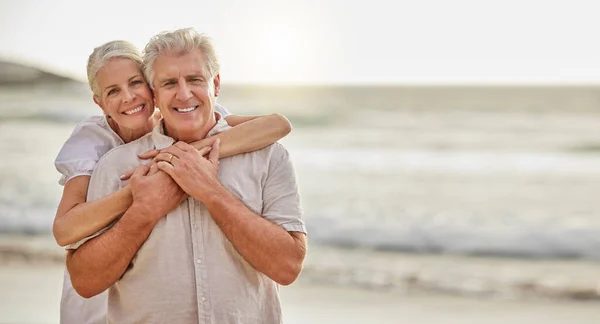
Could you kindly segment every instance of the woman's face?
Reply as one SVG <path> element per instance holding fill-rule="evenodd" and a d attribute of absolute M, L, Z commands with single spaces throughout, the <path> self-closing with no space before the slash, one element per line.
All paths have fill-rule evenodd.
<path fill-rule="evenodd" d="M 135 62 L 126 58 L 114 58 L 105 64 L 97 73 L 97 81 L 100 91 L 100 97 L 94 97 L 94 101 L 100 106 L 106 115 L 110 116 L 119 128 L 134 129 L 138 129 L 148 126 L 148 121 L 154 111 L 154 106 L 153 95 L 143 76 L 142 72 Z"/>

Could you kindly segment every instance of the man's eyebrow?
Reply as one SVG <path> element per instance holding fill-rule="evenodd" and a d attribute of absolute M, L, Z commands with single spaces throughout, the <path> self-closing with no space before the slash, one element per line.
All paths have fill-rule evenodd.
<path fill-rule="evenodd" d="M 204 80 L 205 76 L 201 73 L 193 73 L 185 76 L 187 77 L 185 78 L 203 78 Z"/>
<path fill-rule="evenodd" d="M 170 77 L 166 77 L 168 78 L 164 78 L 160 79 L 159 77 L 158 83 L 162 84 L 163 83 L 167 82 L 168 81 L 176 81 L 177 79 L 178 78 Z"/>

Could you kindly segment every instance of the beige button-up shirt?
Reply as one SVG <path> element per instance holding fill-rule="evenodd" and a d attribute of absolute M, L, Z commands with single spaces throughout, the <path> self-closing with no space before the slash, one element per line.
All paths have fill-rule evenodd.
<path fill-rule="evenodd" d="M 268 277 L 254 269 L 235 249 L 216 224 L 205 206 L 198 200 L 190 198 L 159 221 L 146 241 L 134 257 L 129 268 L 122 277 L 109 291 L 107 319 L 109 323 L 211 323 L 215 324 L 236 323 L 282 323 L 282 318 L 277 284 Z M 254 212 L 289 231 L 305 232 L 295 175 L 288 153 L 282 145 L 277 143 L 258 151 L 238 155 L 220 160 L 219 179 L 224 186 Z M 99 199 L 127 184 L 119 179 L 119 175 L 143 162 L 138 159 L 137 154 L 153 149 L 162 149 L 174 144 L 174 139 L 164 135 L 160 126 L 144 137 L 111 150 L 100 160 L 92 176 L 88 193 L 88 200 Z M 212 135 L 226 127 L 226 123 L 221 119 L 208 135 Z"/>

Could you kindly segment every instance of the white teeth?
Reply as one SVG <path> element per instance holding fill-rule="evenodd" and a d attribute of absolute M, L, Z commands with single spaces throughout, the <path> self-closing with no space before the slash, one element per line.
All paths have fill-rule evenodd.
<path fill-rule="evenodd" d="M 128 111 L 124 112 L 126 115 L 130 115 L 138 112 L 142 110 L 144 105 L 140 105 L 139 107 Z"/>
<path fill-rule="evenodd" d="M 174 108 L 179 112 L 190 112 L 196 109 L 196 106 L 192 106 L 194 107 L 182 108 Z"/>

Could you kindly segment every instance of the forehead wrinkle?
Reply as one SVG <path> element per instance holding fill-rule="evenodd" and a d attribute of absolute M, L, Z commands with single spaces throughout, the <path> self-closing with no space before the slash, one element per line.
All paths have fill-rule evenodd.
<path fill-rule="evenodd" d="M 193 51 L 191 52 L 183 53 L 179 54 L 175 53 L 165 53 L 158 56 L 154 63 L 154 80 L 159 84 L 169 81 L 176 81 L 182 78 L 186 79 L 193 76 L 199 76 L 205 79 L 210 79 L 210 74 L 207 69 L 204 54 L 200 52 Z M 157 65 L 161 65 L 161 68 L 157 69 Z M 198 61 L 198 53 L 200 58 Z"/>

